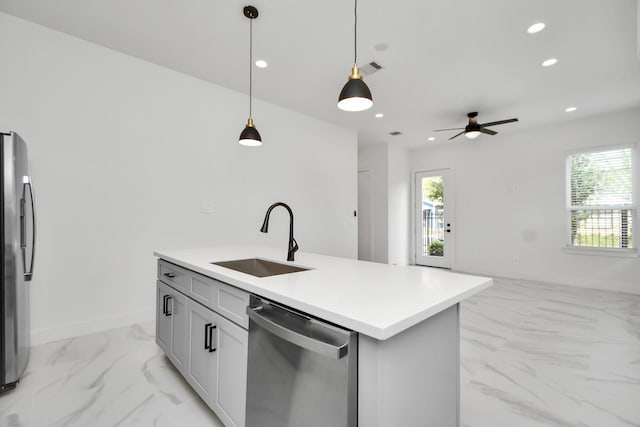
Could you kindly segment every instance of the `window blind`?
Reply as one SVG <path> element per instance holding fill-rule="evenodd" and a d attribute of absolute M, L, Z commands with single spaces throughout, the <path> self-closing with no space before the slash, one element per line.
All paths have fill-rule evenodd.
<path fill-rule="evenodd" d="M 569 184 L 570 245 L 576 247 L 615 248 L 624 249 L 633 248 L 633 224 L 635 216 L 635 207 L 633 203 L 633 148 L 622 148 L 579 153 L 568 156 Z"/>

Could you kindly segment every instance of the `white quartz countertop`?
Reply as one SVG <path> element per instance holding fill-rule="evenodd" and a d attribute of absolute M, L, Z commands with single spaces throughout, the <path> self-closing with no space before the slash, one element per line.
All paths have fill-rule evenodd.
<path fill-rule="evenodd" d="M 238 247 L 225 246 L 192 249 L 157 251 L 153 254 L 162 259 L 312 315 L 380 340 L 389 338 L 490 286 L 493 280 L 489 278 L 456 273 L 441 269 L 416 266 L 398 266 L 299 252 L 295 254 L 296 262 L 286 262 L 286 248 Z M 261 278 L 211 264 L 213 262 L 236 260 L 248 258 L 257 258 L 311 268 L 306 271 Z"/>

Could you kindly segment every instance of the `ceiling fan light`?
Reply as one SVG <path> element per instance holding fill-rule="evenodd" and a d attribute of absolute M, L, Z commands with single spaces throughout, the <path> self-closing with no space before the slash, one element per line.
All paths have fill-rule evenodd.
<path fill-rule="evenodd" d="M 253 124 L 253 121 L 250 117 L 247 124 L 241 133 L 239 138 L 239 142 L 241 145 L 253 147 L 262 145 L 262 142 L 260 134 Z"/>
<path fill-rule="evenodd" d="M 339 96 L 338 102 L 338 106 L 341 110 L 353 112 L 354 111 L 363 111 L 373 107 L 373 102 L 370 90 L 361 78 L 350 78 L 344 86 Z"/>
<path fill-rule="evenodd" d="M 472 139 L 474 139 L 478 137 L 481 133 L 480 131 L 468 131 L 464 134 L 467 138 Z"/>

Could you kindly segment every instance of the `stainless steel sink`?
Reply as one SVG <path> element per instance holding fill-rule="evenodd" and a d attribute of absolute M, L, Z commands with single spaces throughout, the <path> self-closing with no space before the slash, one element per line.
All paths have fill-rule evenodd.
<path fill-rule="evenodd" d="M 251 258 L 249 259 L 235 260 L 219 262 L 212 262 L 212 264 L 258 277 L 266 277 L 303 271 L 309 270 L 308 268 L 304 268 L 292 265 L 278 263 L 257 258 Z"/>

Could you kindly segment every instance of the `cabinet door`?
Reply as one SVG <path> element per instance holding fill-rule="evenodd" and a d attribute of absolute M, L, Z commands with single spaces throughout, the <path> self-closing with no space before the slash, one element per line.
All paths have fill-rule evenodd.
<path fill-rule="evenodd" d="M 217 355 L 216 342 L 217 326 L 214 312 L 193 301 L 188 302 L 189 311 L 188 315 L 189 331 L 189 360 L 186 377 L 188 381 L 194 389 L 209 406 L 215 399 L 217 371 Z"/>
<path fill-rule="evenodd" d="M 169 354 L 169 350 L 171 345 L 171 332 L 172 320 L 169 314 L 168 308 L 171 289 L 161 282 L 157 281 L 157 293 L 156 316 L 156 344 L 162 349 L 165 354 Z"/>
<path fill-rule="evenodd" d="M 247 372 L 247 356 L 248 332 L 220 315 L 216 314 L 217 331 L 216 335 L 218 359 L 217 374 L 217 388 L 212 407 L 216 413 L 226 426 L 244 427 L 245 423 Z"/>
<path fill-rule="evenodd" d="M 172 320 L 171 333 L 171 344 L 169 356 L 175 365 L 183 375 L 186 371 L 187 354 L 188 346 L 187 313 L 188 315 L 187 297 L 176 291 L 171 289 L 170 296 L 170 316 Z"/>

